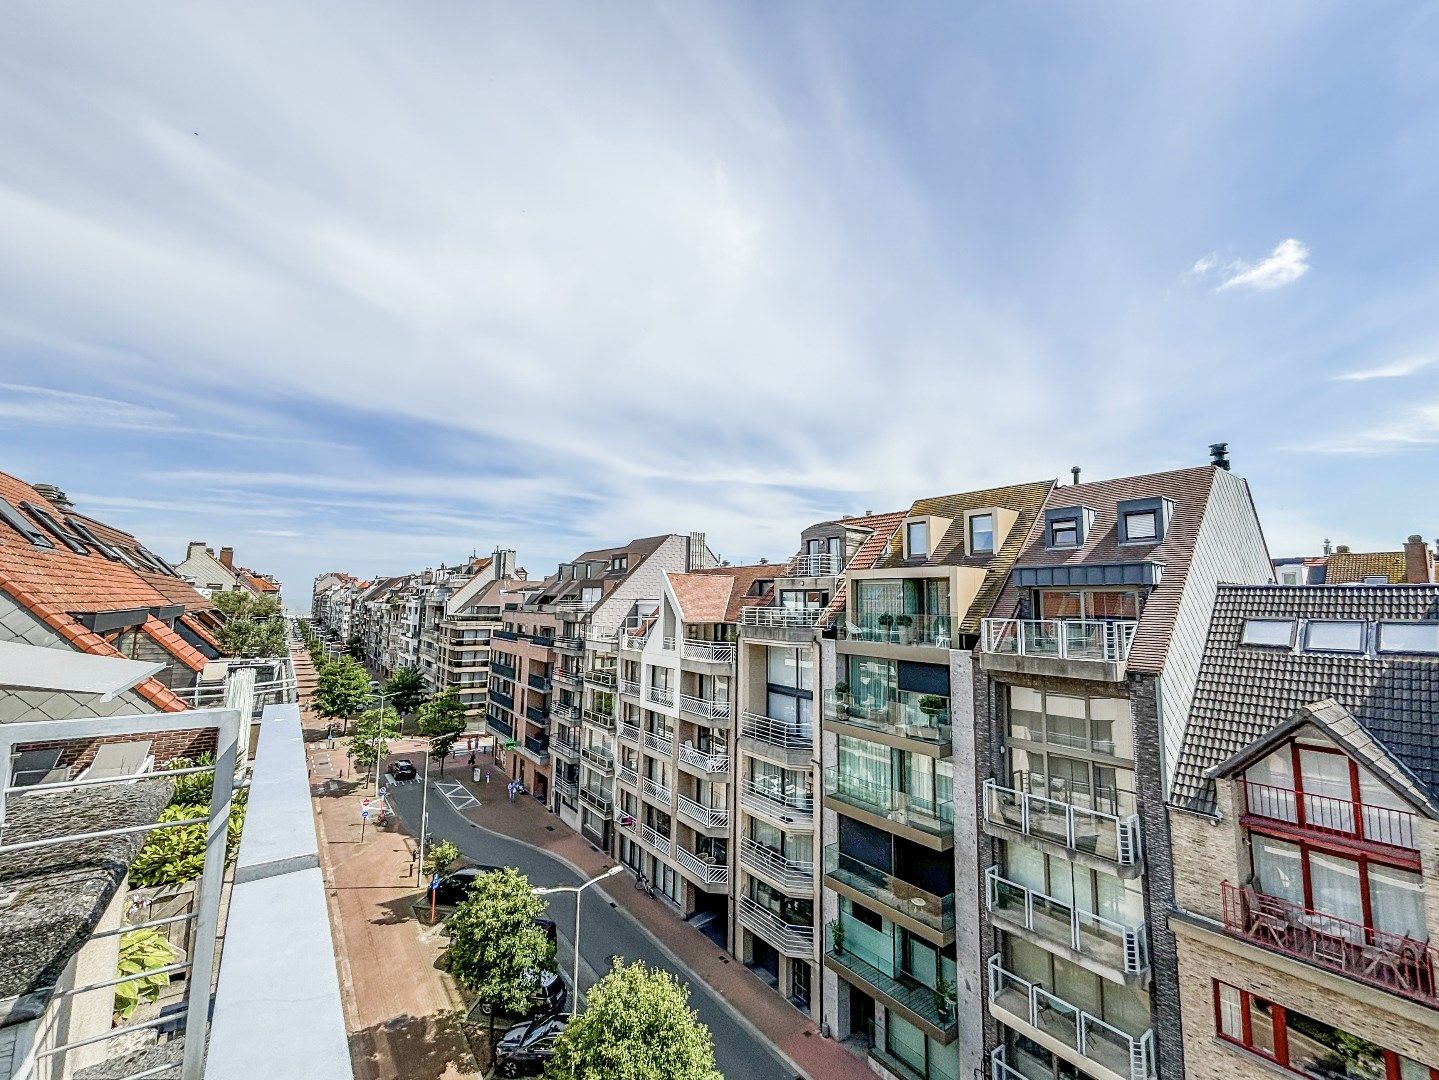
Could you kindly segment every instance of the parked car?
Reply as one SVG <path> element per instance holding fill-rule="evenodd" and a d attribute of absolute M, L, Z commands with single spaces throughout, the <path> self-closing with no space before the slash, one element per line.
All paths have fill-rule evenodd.
<path fill-rule="evenodd" d="M 495 1049 L 495 1063 L 497 1072 L 504 1077 L 539 1076 L 554 1051 L 555 1044 L 566 1028 L 569 1014 L 546 1017 L 513 1027 L 500 1038 Z"/>
<path fill-rule="evenodd" d="M 410 759 L 398 759 L 390 764 L 388 771 L 395 782 L 415 781 L 417 777 L 417 770 L 415 765 Z"/>
<path fill-rule="evenodd" d="M 467 898 L 470 890 L 481 875 L 500 870 L 500 867 L 489 865 L 476 865 L 459 868 L 443 876 L 436 891 L 435 902 L 442 906 L 456 906 Z"/>
<path fill-rule="evenodd" d="M 536 989 L 529 1007 L 522 1013 L 516 1014 L 515 1018 L 527 1021 L 534 1021 L 553 1016 L 564 1012 L 568 1004 L 569 988 L 564 978 L 559 972 L 537 972 Z M 477 1002 L 472 1011 L 485 1016 L 491 1014 L 492 1008 L 488 1002 Z"/>

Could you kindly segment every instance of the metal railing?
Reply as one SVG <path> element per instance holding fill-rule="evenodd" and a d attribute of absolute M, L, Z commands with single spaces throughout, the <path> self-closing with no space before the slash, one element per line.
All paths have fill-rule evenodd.
<path fill-rule="evenodd" d="M 1123 865 L 1136 865 L 1142 857 L 1138 814 L 1120 816 L 1009 788 L 992 779 L 986 779 L 983 786 L 987 821 L 1003 826 Z"/>
<path fill-rule="evenodd" d="M 579 745 L 572 740 L 566 738 L 557 732 L 551 742 L 551 751 L 558 756 L 574 761 L 578 759 L 580 751 Z"/>
<path fill-rule="evenodd" d="M 672 689 L 651 685 L 645 688 L 645 699 L 652 703 L 668 707 L 674 705 L 674 693 Z"/>
<path fill-rule="evenodd" d="M 607 651 L 616 647 L 618 634 L 614 631 L 607 632 L 593 631 L 585 635 L 586 645 L 598 651 Z"/>
<path fill-rule="evenodd" d="M 710 885 L 727 885 L 729 881 L 729 870 L 727 865 L 703 860 L 683 847 L 678 847 L 675 851 L 675 856 L 680 866 L 704 883 Z"/>
<path fill-rule="evenodd" d="M 1139 974 L 1148 968 L 1146 924 L 1131 926 L 1111 920 L 1003 877 L 996 865 L 986 869 L 986 904 L 992 915 L 1057 942 L 1127 974 Z"/>
<path fill-rule="evenodd" d="M 1126 660 L 1137 629 L 1137 620 L 1099 620 L 1065 619 L 1037 620 L 986 618 L 981 623 L 981 652 L 993 654 L 1043 657 L 1062 660 L 1082 660 L 1120 663 Z"/>
<path fill-rule="evenodd" d="M 668 804 L 672 797 L 672 789 L 660 782 L 647 777 L 643 779 L 642 787 L 643 793 L 654 799 Z"/>
<path fill-rule="evenodd" d="M 727 720 L 730 714 L 731 702 L 724 700 L 715 700 L 681 694 L 679 700 L 681 713 L 707 720 Z"/>
<path fill-rule="evenodd" d="M 740 732 L 741 736 L 751 738 L 788 751 L 808 751 L 813 749 L 813 729 L 747 711 L 743 715 Z"/>
<path fill-rule="evenodd" d="M 798 861 L 787 858 L 780 852 L 749 837 L 743 837 L 741 841 L 740 860 L 743 865 L 766 874 L 788 889 L 809 891 L 813 890 L 814 866 L 813 861 Z"/>
<path fill-rule="evenodd" d="M 582 747 L 581 756 L 588 765 L 605 774 L 611 774 L 614 770 L 615 760 L 612 752 L 606 747 L 590 744 Z"/>
<path fill-rule="evenodd" d="M 560 669 L 553 672 L 553 681 L 558 684 L 573 689 L 579 689 L 582 684 L 582 678 L 581 673 Z"/>
<path fill-rule="evenodd" d="M 646 748 L 664 756 L 671 756 L 673 752 L 673 743 L 671 738 L 651 731 L 644 731 L 643 744 Z"/>
<path fill-rule="evenodd" d="M 741 609 L 741 625 L 763 627 L 814 627 L 825 609 L 819 607 L 750 606 Z"/>
<path fill-rule="evenodd" d="M 1041 985 L 1027 981 L 1003 968 L 997 953 L 990 958 L 988 965 L 989 1000 L 993 1006 L 1076 1051 L 1082 1056 L 1130 1080 L 1146 1080 L 1154 1074 L 1153 1032 L 1149 1030 L 1135 1036 L 1087 1012 L 1044 989 Z"/>
<path fill-rule="evenodd" d="M 648 632 L 637 632 L 623 631 L 619 637 L 619 647 L 626 650 L 643 651 L 648 637 Z"/>
<path fill-rule="evenodd" d="M 607 730 L 614 731 L 616 724 L 615 716 L 612 711 L 605 711 L 593 708 L 587 708 L 583 710 L 583 722 L 594 724 Z"/>
<path fill-rule="evenodd" d="M 574 704 L 562 702 L 553 702 L 551 706 L 551 714 L 560 719 L 572 722 L 579 722 L 582 714 L 580 708 Z"/>
<path fill-rule="evenodd" d="M 899 943 L 890 935 L 889 947 L 896 951 L 890 956 L 878 955 L 854 943 L 842 949 L 835 948 L 834 932 L 831 928 L 826 958 L 848 971 L 938 1031 L 947 1034 L 957 1027 L 957 1014 L 955 1002 L 940 995 L 937 987 L 926 984 L 904 971 L 897 961 L 900 951 Z"/>
<path fill-rule="evenodd" d="M 619 692 L 626 695 L 639 696 L 640 690 L 640 684 L 638 680 L 626 678 L 620 678 L 618 686 Z"/>
<path fill-rule="evenodd" d="M 1303 907 L 1253 888 L 1221 883 L 1224 925 L 1228 931 L 1268 949 L 1425 1004 L 1439 1009 L 1439 951 L 1424 941 L 1376 929 Z"/>
<path fill-rule="evenodd" d="M 797 924 L 789 923 L 748 896 L 741 895 L 739 899 L 737 911 L 739 922 L 787 955 L 794 957 L 807 957 L 814 954 L 814 928 L 812 924 Z"/>
<path fill-rule="evenodd" d="M 641 738 L 641 733 L 638 726 L 628 721 L 620 721 L 617 728 L 618 738 L 639 745 Z"/>
<path fill-rule="evenodd" d="M 854 856 L 840 851 L 837 844 L 829 844 L 823 851 L 825 875 L 858 891 L 890 908 L 941 932 L 953 929 L 955 924 L 955 907 L 953 890 L 944 896 L 936 895 L 915 884 L 905 881 Z"/>
<path fill-rule="evenodd" d="M 719 775 L 728 773 L 730 766 L 730 758 L 725 754 L 701 750 L 689 745 L 682 745 L 679 750 L 679 761 L 708 775 Z"/>
<path fill-rule="evenodd" d="M 663 636 L 661 642 L 661 649 L 665 651 L 674 652 L 677 647 L 677 639 L 673 636 Z"/>
<path fill-rule="evenodd" d="M 843 570 L 843 557 L 830 553 L 797 555 L 784 568 L 784 577 L 825 577 L 837 575 Z"/>
<path fill-rule="evenodd" d="M 674 846 L 672 838 L 660 832 L 646 824 L 641 824 L 638 830 L 640 837 L 650 846 L 669 858 L 673 856 Z"/>
<path fill-rule="evenodd" d="M 621 762 L 617 766 L 616 771 L 617 779 L 621 782 L 626 783 L 633 787 L 638 787 L 639 783 L 638 773 L 636 768 L 625 764 Z"/>
<path fill-rule="evenodd" d="M 610 689 L 616 688 L 617 680 L 617 672 L 611 668 L 589 668 L 585 674 L 585 679 L 593 684 Z"/>
<path fill-rule="evenodd" d="M 677 802 L 679 812 L 708 828 L 726 828 L 729 822 L 729 812 L 727 807 L 717 807 L 704 805 L 680 793 Z"/>
<path fill-rule="evenodd" d="M 736 647 L 735 643 L 713 642 L 695 639 L 684 639 L 681 652 L 682 658 L 699 662 L 727 664 L 734 662 L 736 655 Z"/>
<path fill-rule="evenodd" d="M 575 783 L 557 775 L 552 782 L 555 789 L 562 797 L 573 800 L 577 797 L 578 789 Z"/>
<path fill-rule="evenodd" d="M 516 676 L 516 668 L 512 665 L 507 663 L 496 661 L 492 659 L 490 666 L 491 673 L 497 675 L 510 681 L 514 680 Z"/>
<path fill-rule="evenodd" d="M 901 791 L 889 783 L 879 783 L 844 774 L 835 766 L 824 771 L 824 788 L 826 796 L 893 821 L 940 837 L 951 837 L 953 833 L 954 806 L 952 798 L 938 794 L 926 795 Z"/>
<path fill-rule="evenodd" d="M 848 697 L 839 699 L 831 690 L 825 693 L 825 716 L 832 722 L 860 727 L 931 744 L 948 745 L 953 741 L 948 698 L 905 691 L 892 690 L 883 703 L 857 702 Z M 920 707 L 922 702 L 932 711 Z"/>
<path fill-rule="evenodd" d="M 846 639 L 886 644 L 949 648 L 953 646 L 953 620 L 949 614 L 892 613 L 865 614 L 849 619 L 841 620 L 840 633 Z"/>
<path fill-rule="evenodd" d="M 748 778 L 740 784 L 740 801 L 747 806 L 779 817 L 787 824 L 798 826 L 812 826 L 811 816 L 814 808 L 813 791 L 794 783 L 784 784 L 778 781 L 763 780 L 759 782 Z"/>
<path fill-rule="evenodd" d="M 580 801 L 602 817 L 609 817 L 613 811 L 613 798 L 600 791 L 595 791 L 588 787 L 580 787 L 579 792 Z"/>
<path fill-rule="evenodd" d="M 581 651 L 584 647 L 584 638 L 577 636 L 558 636 L 553 639 L 554 647 L 562 651 L 571 652 Z"/>
<path fill-rule="evenodd" d="M 1417 814 L 1349 799 L 1320 795 L 1244 780 L 1245 812 L 1250 815 L 1295 825 L 1300 828 L 1331 835 L 1349 837 L 1409 850 L 1419 850 L 1416 830 Z"/>
<path fill-rule="evenodd" d="M 548 693 L 550 689 L 550 680 L 545 676 L 534 673 L 530 673 L 527 678 L 527 685 L 531 688 L 544 693 Z"/>

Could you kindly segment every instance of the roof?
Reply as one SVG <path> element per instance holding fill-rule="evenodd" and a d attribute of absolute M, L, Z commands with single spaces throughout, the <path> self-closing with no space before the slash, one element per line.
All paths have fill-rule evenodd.
<path fill-rule="evenodd" d="M 242 567 L 236 567 L 236 573 L 241 576 L 245 583 L 255 590 L 262 593 L 279 593 L 279 587 L 256 572 Z"/>
<path fill-rule="evenodd" d="M 1214 813 L 1214 788 L 1206 774 L 1309 704 L 1331 700 L 1344 709 L 1436 798 L 1439 793 L 1439 657 L 1401 657 L 1309 652 L 1239 645 L 1243 623 L 1248 618 L 1384 620 L 1439 620 L 1439 585 L 1362 586 L 1245 586 L 1220 584 L 1170 798 L 1172 805 L 1199 813 Z"/>
<path fill-rule="evenodd" d="M 159 644 L 178 660 L 193 671 L 201 671 L 207 662 L 207 657 L 188 643 L 175 631 L 155 617 L 150 615 L 141 626 L 141 630 L 153 640 Z"/>
<path fill-rule="evenodd" d="M 43 1013 L 67 964 L 96 928 L 144 841 L 143 833 L 64 843 L 48 847 L 0 855 L 0 896 L 9 900 L 0 906 L 0 1026 L 23 1022 Z M 19 795 L 7 800 L 5 842 L 18 843 L 76 833 L 149 824 L 154 822 L 170 798 L 171 786 L 166 780 Z"/>
<path fill-rule="evenodd" d="M 213 609 L 213 601 L 200 593 L 186 580 L 146 568 L 136 551 L 144 545 L 135 535 L 82 513 L 72 511 L 66 516 L 79 520 L 102 542 L 124 550 L 131 557 L 134 564 L 131 568 L 138 576 L 158 592 L 171 604 L 181 604 L 189 611 Z"/>
<path fill-rule="evenodd" d="M 888 551 L 891 539 L 906 516 L 907 511 L 897 511 L 842 520 L 838 522 L 848 528 L 869 530 L 869 535 L 863 540 L 845 568 L 850 570 L 871 568 L 879 557 Z M 836 615 L 845 610 L 847 599 L 847 582 L 842 580 L 824 613 L 820 616 L 820 622 L 828 625 Z"/>
<path fill-rule="evenodd" d="M 1407 578 L 1405 554 L 1402 550 L 1393 552 L 1356 553 L 1339 551 L 1333 553 L 1328 557 L 1326 583 L 1336 585 L 1354 583 L 1364 583 L 1369 577 L 1382 577 L 1394 584 L 1404 584 Z"/>
<path fill-rule="evenodd" d="M 22 690 L 44 690 L 91 694 L 109 700 L 162 670 L 163 664 L 115 657 L 97 656 L 86 653 L 9 641 L 0 641 L 0 688 Z"/>
<path fill-rule="evenodd" d="M 770 564 L 708 568 L 686 572 L 666 572 L 685 622 L 696 624 L 709 623 L 738 623 L 742 617 L 741 611 L 744 606 L 764 606 L 772 596 L 772 589 L 768 588 L 760 596 L 750 595 L 755 582 L 774 578 L 783 571 L 783 567 Z"/>
<path fill-rule="evenodd" d="M 1046 549 L 1041 513 L 1013 566 L 1017 567 L 1152 563 L 1163 564 L 1163 575 L 1145 600 L 1128 659 L 1127 671 L 1152 674 L 1162 672 L 1196 542 L 1217 470 L 1212 464 L 1189 469 L 1053 487 L 1042 509 L 1047 510 L 1082 506 L 1094 512 L 1082 546 L 1060 550 Z M 1119 544 L 1117 525 L 1117 504 L 1122 501 L 1163 496 L 1172 503 L 1172 512 L 1161 541 L 1148 545 Z M 1011 582 L 1001 592 L 992 612 L 999 617 L 1015 616 L 1023 591 Z"/>
<path fill-rule="evenodd" d="M 180 621 L 203 641 L 218 652 L 223 651 L 217 639 L 203 624 L 195 614 L 186 613 L 180 617 Z"/>

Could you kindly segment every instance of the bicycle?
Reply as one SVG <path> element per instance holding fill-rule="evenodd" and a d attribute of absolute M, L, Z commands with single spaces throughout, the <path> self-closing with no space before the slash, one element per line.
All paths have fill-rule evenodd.
<path fill-rule="evenodd" d="M 635 889 L 642 892 L 650 898 L 654 898 L 654 887 L 643 873 L 636 875 L 635 885 Z"/>

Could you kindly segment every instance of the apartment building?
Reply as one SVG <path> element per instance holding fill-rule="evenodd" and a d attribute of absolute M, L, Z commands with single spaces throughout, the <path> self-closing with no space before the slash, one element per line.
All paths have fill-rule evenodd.
<path fill-rule="evenodd" d="M 441 566 L 437 569 L 426 570 L 421 576 L 420 598 L 421 602 L 418 651 L 418 668 L 432 694 L 446 688 L 447 682 L 441 669 L 442 646 L 447 633 L 444 622 L 449 601 L 470 581 L 478 579 L 483 582 L 492 578 L 493 558 L 474 558 L 456 567 Z"/>
<path fill-rule="evenodd" d="M 1302 588 L 1221 586 L 1199 672 L 1198 685 L 1170 799 L 1176 909 L 1170 920 L 1176 944 L 1186 1072 L 1192 1080 L 1257 1080 L 1283 1070 L 1325 1080 L 1439 1080 L 1439 835 L 1439 586 L 1386 584 Z"/>
<path fill-rule="evenodd" d="M 272 596 L 279 600 L 281 586 L 273 577 L 235 564 L 233 547 L 221 547 L 218 554 L 201 539 L 188 543 L 185 557 L 173 569 L 181 577 L 194 585 L 196 589 L 208 595 L 223 591 L 243 591 L 255 596 Z"/>
<path fill-rule="evenodd" d="M 558 617 L 539 601 L 556 580 L 552 578 L 542 582 L 526 583 L 514 603 L 501 605 L 501 627 L 492 630 L 486 720 L 487 730 L 497 738 L 497 762 L 535 798 L 549 805 L 553 778 L 550 754 L 550 710 Z"/>
<path fill-rule="evenodd" d="M 502 628 L 506 602 L 517 606 L 519 591 L 526 583 L 524 571 L 516 569 L 514 550 L 498 550 L 490 559 L 478 560 L 476 572 L 463 583 L 444 596 L 442 609 L 436 615 L 432 607 L 434 646 L 434 686 L 440 689 L 453 688 L 458 692 L 472 730 L 481 730 L 487 708 L 490 659 L 493 631 Z"/>
<path fill-rule="evenodd" d="M 1167 923 L 1174 898 L 1166 810 L 1218 582 L 1268 582 L 1272 569 L 1246 483 L 1219 463 L 1199 468 L 1052 488 L 1018 555 L 978 642 L 975 719 L 982 871 L 985 1029 L 993 1080 L 1034 1080 L 1079 1076 L 1116 1080 L 1182 1077 L 1184 1067 L 1174 942 Z M 959 900 L 972 893 L 970 874 L 961 859 Z"/>

